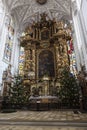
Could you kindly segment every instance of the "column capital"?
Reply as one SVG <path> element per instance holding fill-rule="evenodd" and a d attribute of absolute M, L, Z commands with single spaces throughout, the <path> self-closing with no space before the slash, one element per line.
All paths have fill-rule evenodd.
<path fill-rule="evenodd" d="M 73 0 L 72 3 L 72 10 L 75 16 L 77 14 L 78 10 L 78 9 L 77 5 L 76 0 Z"/>

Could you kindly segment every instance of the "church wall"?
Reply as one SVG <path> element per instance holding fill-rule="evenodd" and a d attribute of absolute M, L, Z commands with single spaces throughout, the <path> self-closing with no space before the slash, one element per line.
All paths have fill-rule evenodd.
<path fill-rule="evenodd" d="M 73 30 L 73 41 L 75 42 L 73 42 L 75 54 L 76 60 L 77 70 L 80 71 L 80 57 L 78 48 L 76 35 L 74 29 Z"/>
<path fill-rule="evenodd" d="M 19 73 L 18 72 L 18 67 L 19 61 L 18 63 L 19 57 L 19 53 L 20 45 L 20 41 L 18 39 L 17 35 L 17 31 L 15 30 L 14 38 L 14 42 L 12 52 L 11 64 L 12 66 L 12 75 Z"/>
<path fill-rule="evenodd" d="M 1 21 L 0 28 L 0 90 L 2 94 L 3 90 L 2 81 L 3 71 L 4 71 L 6 70 L 9 64 L 11 64 L 12 68 L 11 71 L 13 76 L 16 71 L 17 73 L 18 68 L 18 64 L 19 50 L 19 42 L 17 36 L 16 26 L 15 25 L 13 26 L 12 24 L 12 28 L 11 26 L 9 27 L 11 19 L 13 19 L 11 15 L 8 13 L 6 9 L 0 1 L 0 18 L 1 16 L 0 23 Z M 13 35 L 12 39 L 10 39 L 10 42 L 12 42 L 11 51 L 8 53 L 11 53 L 11 59 L 9 60 L 5 58 L 7 57 L 4 57 L 5 55 L 6 44 L 7 40 L 6 38 L 9 33 L 9 37 L 11 35 Z M 8 27 L 9 29 L 10 27 L 9 31 L 11 28 L 11 31 L 13 31 L 14 34 L 10 34 L 12 33 L 8 31 Z M 14 30 L 12 30 L 13 28 Z M 15 29 L 14 28 L 15 26 Z"/>
<path fill-rule="evenodd" d="M 0 29 L 0 91 L 1 91 L 2 77 L 3 70 L 8 66 L 2 61 L 3 57 L 3 55 L 5 44 L 6 28 L 4 20 L 5 22 L 5 11 L 1 0 L 0 2 L 0 15 L 1 19 L 0 20 L 1 20 Z"/>
<path fill-rule="evenodd" d="M 83 1 L 79 0 L 81 1 L 76 0 L 76 3 L 74 0 L 72 4 L 73 15 L 72 18 L 73 16 L 74 30 L 75 28 L 76 41 L 75 41 L 77 45 L 78 49 L 79 50 L 75 53 L 79 53 L 77 55 L 79 54 L 79 56 L 77 60 L 77 61 L 80 65 L 79 71 L 82 65 L 83 67 L 83 64 L 86 68 L 87 70 L 87 57 L 86 59 L 87 55 L 87 47 L 86 43 L 87 45 L 86 40 L 86 39 L 85 35 L 86 37 L 85 28 L 84 20 L 85 12 L 83 16 L 82 11 L 82 7 Z M 85 6 L 87 6 L 86 3 Z"/>
<path fill-rule="evenodd" d="M 77 63 L 78 67 L 77 65 L 78 71 L 80 71 L 81 67 L 78 65 L 83 64 L 83 60 L 81 52 L 82 48 L 81 50 L 82 46 L 82 44 L 80 34 L 78 23 L 78 19 L 77 15 L 76 4 L 77 3 L 73 2 L 72 7 L 72 12 L 73 10 L 72 15 L 73 19 L 74 31 L 74 45 L 76 56 Z M 77 49 L 76 47 L 77 45 Z M 77 50 L 78 50 L 78 51 L 77 52 Z"/>
<path fill-rule="evenodd" d="M 77 5 L 78 9 L 79 10 L 80 10 L 81 4 L 83 0 L 76 0 Z"/>
<path fill-rule="evenodd" d="M 84 27 L 83 25 L 84 28 L 84 32 L 85 30 L 87 35 L 87 17 L 86 13 L 87 9 L 87 0 L 83 0 L 85 1 L 82 1 L 81 8 L 82 14 L 82 18 L 84 19 L 82 19 Z"/>
<path fill-rule="evenodd" d="M 1 31 L 3 27 L 4 16 L 5 14 L 4 7 L 2 3 L 2 0 L 0 0 L 0 37 L 1 39 Z M 0 40 L 0 41 L 1 41 L 2 40 Z"/>
<path fill-rule="evenodd" d="M 78 21 L 78 24 L 79 34 L 81 41 L 81 48 L 80 52 L 81 50 L 81 55 L 83 60 L 82 65 L 86 65 L 85 61 L 87 60 L 85 60 L 86 52 L 85 39 L 84 40 L 83 28 L 81 20 L 79 16 L 79 12 L 77 18 Z"/>
<path fill-rule="evenodd" d="M 85 1 L 82 1 L 81 6 L 81 8 L 79 12 L 79 17 L 81 22 L 82 30 L 84 41 L 84 47 L 86 50 L 85 51 L 86 53 L 84 55 L 85 59 L 85 63 L 86 69 L 87 71 L 87 14 L 86 16 L 87 8 L 87 0 L 83 0 Z"/>

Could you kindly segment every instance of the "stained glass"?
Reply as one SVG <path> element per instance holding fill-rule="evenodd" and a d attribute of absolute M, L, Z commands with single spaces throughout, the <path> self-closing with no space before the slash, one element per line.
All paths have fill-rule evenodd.
<path fill-rule="evenodd" d="M 23 71 L 24 63 L 24 56 L 25 58 L 24 52 L 24 48 L 22 47 L 21 46 L 20 50 L 19 63 L 19 74 L 22 75 L 23 75 Z"/>
<path fill-rule="evenodd" d="M 68 53 L 70 60 L 70 69 L 72 74 L 76 75 L 77 74 L 77 70 L 76 59 L 73 45 L 73 41 L 72 38 L 69 42 L 68 40 Z"/>
<path fill-rule="evenodd" d="M 8 64 L 11 60 L 12 49 L 14 37 L 14 32 L 13 23 L 11 19 L 10 25 L 9 23 L 6 37 L 5 49 L 4 52 L 4 56 L 3 57 L 4 61 L 8 62 Z"/>

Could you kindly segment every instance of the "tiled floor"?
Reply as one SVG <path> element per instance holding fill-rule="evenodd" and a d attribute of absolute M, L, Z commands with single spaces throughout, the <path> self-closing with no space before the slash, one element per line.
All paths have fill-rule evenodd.
<path fill-rule="evenodd" d="M 79 112 L 78 114 L 74 114 L 74 112 L 72 111 L 46 111 L 40 112 L 42 111 L 38 112 L 40 111 L 18 111 L 18 112 L 6 114 L 0 113 L 0 120 L 20 120 L 27 121 L 25 120 L 32 121 L 87 121 L 87 114 L 85 113 L 83 114 Z"/>
<path fill-rule="evenodd" d="M 83 127 L 85 126 L 83 124 L 80 128 L 78 124 L 77 126 L 79 127 L 75 127 L 75 125 L 56 125 L 58 126 L 54 125 L 53 127 L 52 123 L 53 122 L 51 121 L 59 123 L 58 122 L 58 121 L 62 122 L 63 121 L 67 122 L 71 121 L 79 123 L 84 122 L 86 123 L 87 121 L 87 114 L 85 113 L 83 114 L 79 112 L 80 113 L 76 114 L 72 111 L 42 111 L 44 112 L 40 111 L 41 112 L 37 111 L 18 111 L 18 112 L 6 114 L 0 113 L 0 130 L 87 130 L 87 127 Z M 34 122 L 38 121 L 40 124 L 41 120 L 42 122 L 46 121 L 51 123 L 51 125 L 36 125 L 36 126 L 32 124 L 31 125 L 27 124 L 26 126 L 26 122 L 30 122 L 32 121 L 36 121 Z M 74 126 L 72 127 L 66 127 L 68 126 Z M 1 123 L 5 123 L 6 124 L 3 124 Z M 6 123 L 4 122 L 7 122 L 7 125 Z M 22 123 L 25 122 L 25 124 Z M 20 122 L 19 124 L 17 123 Z"/>

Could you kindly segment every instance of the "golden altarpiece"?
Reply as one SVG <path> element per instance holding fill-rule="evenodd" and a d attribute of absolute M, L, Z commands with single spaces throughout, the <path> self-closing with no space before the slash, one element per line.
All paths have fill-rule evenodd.
<path fill-rule="evenodd" d="M 69 60 L 67 50 L 67 40 L 71 37 L 69 36 L 68 36 L 65 30 L 62 22 L 57 22 L 54 20 L 47 20 L 47 16 L 44 12 L 42 15 L 41 13 L 41 19 L 39 22 L 35 23 L 33 23 L 31 27 L 32 29 L 32 31 L 30 31 L 30 27 L 25 30 L 25 36 L 22 36 L 21 39 L 21 46 L 24 47 L 25 55 L 24 70 L 23 68 L 24 76 L 24 85 L 26 86 L 30 86 L 31 94 L 32 95 L 34 96 L 35 94 L 41 96 L 45 96 L 51 95 L 51 96 L 55 95 L 54 88 L 55 87 L 59 87 L 60 85 L 59 80 L 61 77 L 61 71 L 64 66 L 69 66 Z M 37 87 L 37 92 L 36 90 Z"/>

